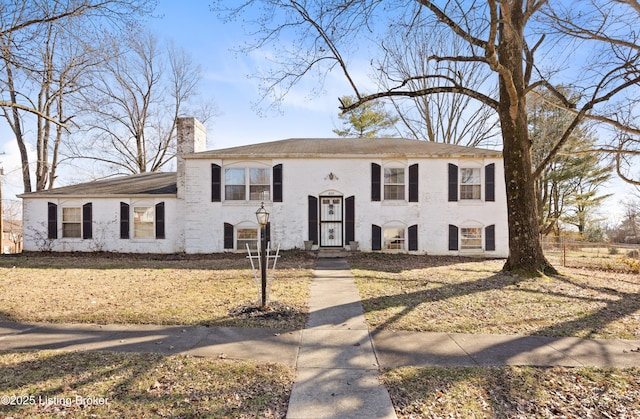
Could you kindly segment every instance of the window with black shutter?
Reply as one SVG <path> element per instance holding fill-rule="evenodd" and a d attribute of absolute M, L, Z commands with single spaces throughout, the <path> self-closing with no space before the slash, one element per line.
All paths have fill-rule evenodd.
<path fill-rule="evenodd" d="M 417 251 L 418 249 L 418 227 L 417 225 L 413 225 L 408 228 L 408 250 L 411 251 Z"/>
<path fill-rule="evenodd" d="M 449 244 L 448 249 L 451 251 L 455 251 L 459 250 L 458 239 L 458 227 L 454 225 L 449 225 Z"/>
<path fill-rule="evenodd" d="M 495 164 L 493 163 L 485 166 L 485 201 L 490 202 L 495 201 Z"/>
<path fill-rule="evenodd" d="M 165 204 L 166 203 L 162 202 L 155 205 L 155 235 L 156 239 L 165 239 Z"/>
<path fill-rule="evenodd" d="M 448 201 L 451 202 L 458 201 L 458 166 L 453 164 L 448 164 Z"/>
<path fill-rule="evenodd" d="M 82 206 L 82 239 L 92 239 L 92 203 L 87 203 Z"/>
<path fill-rule="evenodd" d="M 372 225 L 372 250 L 381 250 L 382 248 L 382 229 L 381 227 L 376 225 Z"/>
<path fill-rule="evenodd" d="M 130 219 L 130 213 L 129 208 L 130 208 L 129 204 L 122 202 L 120 204 L 120 239 L 130 239 L 130 225 L 129 227 Z"/>
<path fill-rule="evenodd" d="M 414 164 L 409 167 L 409 202 L 418 202 L 419 189 L 418 178 L 419 180 L 418 168 L 418 164 Z"/>
<path fill-rule="evenodd" d="M 283 164 L 278 164 L 273 167 L 273 202 L 283 202 Z"/>
<path fill-rule="evenodd" d="M 375 163 L 371 163 L 371 201 L 381 201 L 381 166 Z"/>
<path fill-rule="evenodd" d="M 223 231 L 224 238 L 223 245 L 224 249 L 233 249 L 234 247 L 234 229 L 233 225 L 228 223 L 224 223 L 224 233 Z"/>
<path fill-rule="evenodd" d="M 48 205 L 48 220 L 47 224 L 48 230 L 48 239 L 58 239 L 58 233 L 57 210 L 57 205 L 53 203 L 49 202 Z"/>
<path fill-rule="evenodd" d="M 495 225 L 490 225 L 485 228 L 485 250 L 488 251 L 495 251 L 496 249 L 495 238 Z"/>
<path fill-rule="evenodd" d="M 211 202 L 221 202 L 221 185 L 222 187 L 221 180 L 221 166 L 215 164 L 211 164 Z"/>

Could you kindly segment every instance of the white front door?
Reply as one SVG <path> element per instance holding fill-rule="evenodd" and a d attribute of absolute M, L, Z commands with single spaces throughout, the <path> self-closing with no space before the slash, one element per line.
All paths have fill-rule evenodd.
<path fill-rule="evenodd" d="M 340 196 L 320 196 L 320 247 L 343 247 L 343 198 Z"/>

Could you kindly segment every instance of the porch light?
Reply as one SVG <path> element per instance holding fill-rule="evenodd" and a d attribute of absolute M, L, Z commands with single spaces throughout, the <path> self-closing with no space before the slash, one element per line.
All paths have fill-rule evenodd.
<path fill-rule="evenodd" d="M 256 216 L 258 224 L 262 227 L 266 226 L 268 224 L 269 220 L 269 212 L 265 209 L 263 201 L 260 208 L 256 211 Z"/>

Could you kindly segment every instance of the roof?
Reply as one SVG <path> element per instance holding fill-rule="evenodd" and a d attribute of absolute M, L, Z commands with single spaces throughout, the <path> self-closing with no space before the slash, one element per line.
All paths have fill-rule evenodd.
<path fill-rule="evenodd" d="M 398 158 L 421 157 L 501 157 L 500 151 L 408 139 L 393 138 L 293 138 L 278 141 L 200 152 L 184 157 L 201 159 L 214 158 L 276 158 L 291 157 L 304 158 L 335 158 L 394 157 Z"/>
<path fill-rule="evenodd" d="M 333 138 L 299 139 L 295 138 L 196 153 L 183 157 L 200 159 L 277 158 L 394 158 L 429 157 L 434 158 L 457 157 L 500 157 L 502 153 L 493 150 L 398 138 Z M 177 172 L 149 172 L 73 185 L 27 193 L 19 196 L 24 198 L 37 197 L 64 197 L 154 195 L 177 195 Z"/>
<path fill-rule="evenodd" d="M 148 172 L 150 173 L 135 174 L 111 179 L 107 179 L 51 189 L 22 194 L 20 197 L 72 196 L 92 196 L 99 195 L 103 196 L 140 195 L 177 195 L 177 177 L 176 172 Z"/>

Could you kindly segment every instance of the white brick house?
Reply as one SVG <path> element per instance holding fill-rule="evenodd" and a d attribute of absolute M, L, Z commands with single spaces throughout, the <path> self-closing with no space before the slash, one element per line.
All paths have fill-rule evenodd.
<path fill-rule="evenodd" d="M 361 251 L 402 251 L 440 255 L 464 254 L 503 257 L 508 256 L 508 232 L 503 167 L 500 153 L 489 150 L 394 138 L 368 139 L 293 139 L 207 151 L 204 128 L 195 118 L 179 118 L 178 123 L 178 152 L 177 173 L 147 173 L 24 194 L 24 250 L 141 252 L 145 253 L 206 253 L 243 250 L 246 242 L 255 245 L 260 234 L 255 214 L 262 201 L 271 215 L 267 232 L 269 240 L 280 245 L 282 249 L 303 248 L 305 240 L 313 242 L 314 248 L 342 248 L 357 240 Z"/>

